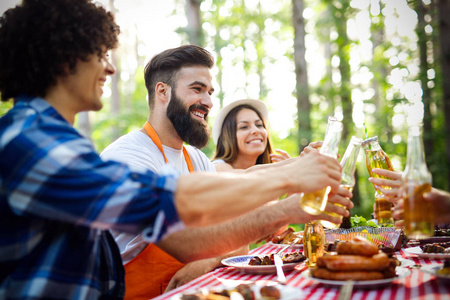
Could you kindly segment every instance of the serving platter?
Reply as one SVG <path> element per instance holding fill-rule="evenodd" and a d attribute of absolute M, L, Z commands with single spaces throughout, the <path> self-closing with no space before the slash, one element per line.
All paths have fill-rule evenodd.
<path fill-rule="evenodd" d="M 225 289 L 228 290 L 233 290 L 233 287 L 222 285 L 214 287 L 209 288 L 193 289 L 189 289 L 180 293 L 173 295 L 169 300 L 181 300 L 183 295 L 198 293 L 202 294 L 206 296 L 211 291 L 219 292 Z M 280 291 L 280 300 L 292 300 L 302 298 L 302 292 L 297 288 L 276 284 L 271 284 L 274 286 Z M 254 293 L 255 299 L 262 299 L 260 292 L 262 286 L 257 283 L 253 285 L 252 284 L 251 289 Z M 230 299 L 243 299 L 241 295 L 237 295 L 237 297 L 233 297 L 233 293 Z"/>
<path fill-rule="evenodd" d="M 423 253 L 422 248 L 421 250 L 420 246 L 415 246 L 417 247 L 414 247 L 403 249 L 405 252 L 416 255 L 421 258 L 426 258 L 439 259 L 450 260 L 450 252 L 449 254 L 439 253 Z"/>
<path fill-rule="evenodd" d="M 401 279 L 408 277 L 412 273 L 409 269 L 401 267 L 396 267 L 396 273 L 397 277 L 377 280 L 359 281 L 355 281 L 353 285 L 355 288 L 368 289 L 373 289 L 387 286 L 396 280 Z M 329 286 L 339 287 L 345 285 L 347 281 L 342 281 L 328 280 L 316 278 L 312 276 L 310 270 L 306 270 L 299 275 L 305 278 L 310 279 L 323 284 Z"/>
<path fill-rule="evenodd" d="M 428 238 L 417 240 L 415 240 L 421 244 L 434 243 L 439 243 L 446 242 L 450 241 L 450 236 L 436 236 Z"/>
<path fill-rule="evenodd" d="M 236 256 L 227 258 L 222 260 L 221 263 L 226 266 L 235 268 L 240 271 L 244 273 L 253 274 L 276 274 L 276 269 L 275 265 L 248 265 L 249 262 L 253 257 L 258 256 L 261 258 L 266 255 L 242 255 L 240 256 Z M 297 262 L 295 263 L 287 263 L 282 265 L 283 271 L 290 271 L 294 269 L 298 265 L 305 262 Z"/>

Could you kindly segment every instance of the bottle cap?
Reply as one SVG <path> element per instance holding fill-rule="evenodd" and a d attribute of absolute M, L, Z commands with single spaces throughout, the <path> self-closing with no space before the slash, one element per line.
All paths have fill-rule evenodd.
<path fill-rule="evenodd" d="M 377 141 L 378 141 L 378 137 L 376 136 L 369 138 L 363 141 L 361 145 L 364 146 L 372 142 Z"/>

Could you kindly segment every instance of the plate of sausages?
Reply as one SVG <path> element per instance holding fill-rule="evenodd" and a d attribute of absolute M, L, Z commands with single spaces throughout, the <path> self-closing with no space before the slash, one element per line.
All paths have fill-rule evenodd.
<path fill-rule="evenodd" d="M 381 279 L 377 280 L 373 280 L 355 281 L 353 285 L 355 289 L 356 288 L 369 289 L 367 288 L 373 289 L 383 287 L 387 285 L 392 283 L 393 281 L 408 277 L 412 273 L 409 269 L 401 267 L 396 267 L 396 277 Z M 303 272 L 302 271 L 301 276 L 305 278 L 310 279 L 328 286 L 341 286 L 345 285 L 347 281 L 340 280 L 322 279 L 313 277 L 310 270 L 307 270 Z M 363 276 L 366 274 L 362 271 L 361 275 Z"/>
<path fill-rule="evenodd" d="M 321 283 L 329 285 L 338 286 L 344 285 L 349 280 L 355 281 L 354 287 L 367 288 L 375 288 L 383 286 L 395 280 L 409 276 L 411 272 L 409 269 L 397 267 L 398 263 L 395 259 L 388 257 L 384 252 L 380 251 L 375 243 L 371 242 L 363 237 L 356 236 L 350 241 L 339 242 L 336 246 L 336 252 L 329 253 L 317 259 L 316 267 L 310 269 L 306 272 L 301 273 L 305 277 L 309 277 Z"/>

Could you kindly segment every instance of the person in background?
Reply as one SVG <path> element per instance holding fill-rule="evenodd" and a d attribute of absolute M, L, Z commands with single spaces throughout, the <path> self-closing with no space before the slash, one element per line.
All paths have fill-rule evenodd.
<path fill-rule="evenodd" d="M 108 59 L 108 51 L 117 46 L 119 30 L 112 14 L 88 0 L 23 0 L 21 4 L 5 12 L 0 18 L 0 90 L 2 102 L 13 99 L 14 105 L 0 120 L 0 299 L 121 299 L 124 295 L 124 272 L 119 251 L 108 230 L 112 229 L 137 234 L 143 232 L 146 241 L 155 242 L 188 226 L 202 226 L 225 221 L 257 207 L 287 192 L 318 189 L 328 185 L 337 190 L 340 170 L 338 162 L 318 155 L 294 161 L 270 172 L 262 170 L 251 174 L 214 174 L 202 172 L 180 176 L 171 167 L 163 168 L 158 175 L 145 169 L 101 159 L 88 139 L 84 138 L 73 126 L 77 114 L 82 111 L 99 111 L 102 107 L 101 97 L 106 79 L 116 71 Z M 327 169 L 325 174 L 298 173 L 298 169 L 309 165 L 313 161 Z M 313 174 L 313 182 L 303 183 Z"/>
<path fill-rule="evenodd" d="M 235 101 L 224 107 L 219 111 L 215 119 L 213 127 L 213 139 L 216 145 L 216 151 L 212 160 L 217 171 L 227 171 L 239 169 L 246 169 L 258 164 L 266 164 L 281 161 L 290 158 L 289 154 L 282 150 L 277 149 L 278 154 L 274 154 L 267 126 L 268 111 L 266 106 L 261 100 L 246 99 Z"/>
<path fill-rule="evenodd" d="M 205 49 L 192 45 L 185 45 L 173 49 L 169 49 L 154 56 L 145 68 L 145 81 L 148 92 L 149 114 L 148 120 L 141 129 L 129 133 L 121 137 L 106 148 L 101 155 L 103 159 L 111 159 L 142 167 L 157 172 L 167 164 L 172 165 L 182 173 L 195 173 L 215 172 L 214 167 L 207 157 L 198 149 L 204 147 L 210 138 L 210 132 L 207 121 L 208 114 L 212 106 L 211 95 L 214 91 L 210 70 L 213 65 L 213 58 Z M 247 253 L 248 248 L 239 249 L 292 221 L 300 223 L 316 218 L 331 218 L 327 215 L 311 216 L 303 212 L 298 205 L 299 197 L 292 197 L 270 207 L 261 207 L 231 221 L 203 228 L 190 228 L 170 235 L 161 241 L 153 244 L 142 238 L 142 234 L 130 234 L 116 230 L 114 234 L 124 260 L 126 273 L 126 299 L 149 299 L 177 287 L 221 265 L 221 261 L 225 256 Z M 320 180 L 317 176 L 323 176 L 322 172 L 329 173 L 328 166 L 322 163 L 312 164 L 318 169 L 299 172 L 305 180 Z M 273 172 L 298 160 L 314 160 L 317 154 L 303 158 L 294 159 L 290 162 L 279 162 L 280 166 L 266 171 Z M 346 206 L 352 206 L 351 202 L 342 197 L 334 200 Z M 210 202 L 217 202 L 216 198 L 212 193 Z M 256 171 L 247 171 L 248 175 L 254 175 Z M 338 213 L 345 214 L 346 210 L 341 208 Z M 249 196 L 258 197 L 255 193 L 249 192 Z M 226 174 L 233 177 L 239 174 Z"/>

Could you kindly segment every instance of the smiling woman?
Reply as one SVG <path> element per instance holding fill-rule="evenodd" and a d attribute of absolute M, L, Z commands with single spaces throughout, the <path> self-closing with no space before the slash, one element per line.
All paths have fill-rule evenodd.
<path fill-rule="evenodd" d="M 232 169 L 246 169 L 257 164 L 265 164 L 282 160 L 289 158 L 289 156 L 285 151 L 277 150 L 280 154 L 274 154 L 266 124 L 268 113 L 267 107 L 261 100 L 245 99 L 233 102 L 219 111 L 214 123 L 213 130 L 213 138 L 216 145 L 216 152 L 213 158 L 213 162 L 217 171 L 228 171 Z"/>

